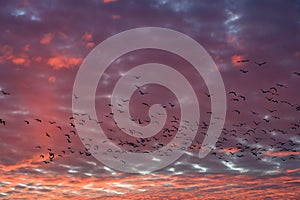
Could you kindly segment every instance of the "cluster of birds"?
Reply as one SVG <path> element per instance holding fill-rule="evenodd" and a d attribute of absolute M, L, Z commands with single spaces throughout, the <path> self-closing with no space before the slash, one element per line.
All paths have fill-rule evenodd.
<path fill-rule="evenodd" d="M 300 105 L 296 103 L 281 99 L 280 90 L 289 88 L 288 86 L 280 83 L 274 83 L 274 85 L 268 88 L 261 88 L 259 92 L 261 95 L 272 108 L 265 108 L 268 115 L 253 110 L 247 111 L 237 108 L 233 109 L 232 113 L 237 114 L 236 118 L 244 114 L 249 115 L 247 123 L 240 121 L 222 129 L 222 134 L 218 141 L 212 154 L 217 158 L 227 162 L 234 156 L 234 158 L 242 158 L 251 155 L 257 160 L 262 160 L 268 152 L 291 152 L 287 157 L 273 155 L 270 159 L 281 159 L 282 161 L 291 160 L 295 160 L 299 147 L 299 143 L 290 138 L 285 136 L 291 134 L 300 135 L 300 123 L 294 122 L 289 124 L 289 129 L 284 129 L 276 128 L 276 126 L 271 126 L 273 122 L 278 123 L 281 118 L 277 108 L 281 105 L 287 105 L 296 111 L 300 111 Z M 45 164 L 52 163 L 56 157 L 64 157 L 68 154 L 77 154 L 85 156 L 91 156 L 90 149 L 96 150 L 100 148 L 99 145 L 90 146 L 89 142 L 91 142 L 92 138 L 80 138 L 86 147 L 91 147 L 78 150 L 71 146 L 74 137 L 78 137 L 74 121 L 76 119 L 79 125 L 84 126 L 87 120 L 91 120 L 107 129 L 108 134 L 117 135 L 125 129 L 119 127 L 116 121 L 110 125 L 104 125 L 115 117 L 113 112 L 104 115 L 104 120 L 92 119 L 88 113 L 73 113 L 73 116 L 69 117 L 69 121 L 66 127 L 57 123 L 56 121 L 46 120 L 38 118 L 28 119 L 24 120 L 25 125 L 38 124 L 46 123 L 54 127 L 65 140 L 66 144 L 66 148 L 58 150 L 48 146 L 45 147 L 41 145 L 35 146 L 35 148 L 45 152 L 39 156 Z M 209 126 L 209 121 L 202 121 L 197 123 L 197 128 L 193 128 L 189 125 L 190 121 L 185 121 L 180 126 L 181 116 L 172 115 L 168 118 L 168 122 L 164 127 L 159 134 L 148 138 L 139 138 L 125 139 L 113 137 L 106 138 L 128 151 L 145 153 L 162 148 L 170 140 L 182 131 L 180 128 L 191 131 L 197 131 L 204 137 Z M 248 97 L 235 91 L 229 91 L 228 96 L 232 102 L 238 103 L 248 101 Z M 201 140 L 195 139 L 189 148 L 183 151 L 198 152 L 201 148 Z M 160 123 L 157 121 L 146 120 L 139 118 L 132 118 L 131 120 L 140 125 L 146 125 L 150 123 Z M 161 106 L 166 109 L 178 109 L 176 102 L 169 102 L 165 105 Z M 141 96 L 149 94 L 139 86 L 135 86 Z M 53 134 L 47 130 L 44 134 L 46 138 L 51 139 Z M 267 64 L 267 62 L 253 62 L 260 67 Z M 0 125 L 7 125 L 6 120 L 0 117 Z M 249 59 L 236 61 L 239 63 L 249 63 Z M 117 112 L 124 113 L 124 110 L 121 109 L 122 105 L 120 103 Z M 7 96 L 11 93 L 1 90 L 2 95 Z M 146 102 L 142 102 L 143 106 L 150 108 L 150 104 Z M 246 74 L 249 70 L 240 69 L 241 73 Z M 293 75 L 300 76 L 300 72 L 293 72 Z M 207 98 L 211 98 L 211 94 L 204 93 Z M 75 100 L 81 98 L 75 94 L 73 96 Z M 257 145 L 265 142 L 268 146 Z M 120 99 L 124 103 L 130 99 Z M 135 134 L 135 130 L 129 130 L 130 133 Z M 135 79 L 139 79 L 143 76 L 136 76 Z M 114 105 L 108 104 L 107 106 L 111 107 Z M 182 135 L 182 137 L 188 137 L 188 135 Z M 212 114 L 210 111 L 206 114 Z M 161 112 L 157 115 L 163 115 Z M 107 152 L 111 152 L 108 148 Z"/>

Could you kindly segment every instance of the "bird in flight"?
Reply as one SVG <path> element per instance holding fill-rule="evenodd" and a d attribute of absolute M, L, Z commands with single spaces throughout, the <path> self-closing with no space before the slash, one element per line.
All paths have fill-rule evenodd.
<path fill-rule="evenodd" d="M 294 72 L 292 73 L 298 76 L 300 76 L 300 72 Z"/>
<path fill-rule="evenodd" d="M 249 71 L 241 69 L 240 71 L 245 74 L 249 72 Z"/>
<path fill-rule="evenodd" d="M 2 119 L 0 119 L 0 124 L 6 125 L 6 122 Z"/>
<path fill-rule="evenodd" d="M 246 60 L 240 60 L 236 62 L 238 63 L 243 63 L 251 61 L 248 59 L 244 59 Z"/>
<path fill-rule="evenodd" d="M 10 93 L 8 92 L 3 91 L 5 90 L 1 90 L 2 94 L 5 95 L 10 95 Z"/>
<path fill-rule="evenodd" d="M 265 62 L 263 62 L 259 63 L 255 61 L 255 64 L 259 65 L 257 66 L 261 66 L 265 64 L 267 63 Z"/>
<path fill-rule="evenodd" d="M 75 94 L 73 95 L 75 99 L 78 99 L 80 97 Z"/>
<path fill-rule="evenodd" d="M 40 123 L 42 122 L 42 120 L 37 118 L 35 120 Z"/>

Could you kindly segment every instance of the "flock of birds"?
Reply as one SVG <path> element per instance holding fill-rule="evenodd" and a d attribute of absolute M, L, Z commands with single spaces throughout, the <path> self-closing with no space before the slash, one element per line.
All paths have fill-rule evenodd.
<path fill-rule="evenodd" d="M 291 152 L 285 156 L 280 156 L 273 154 L 270 159 L 278 159 L 282 161 L 293 160 L 297 159 L 300 143 L 286 136 L 296 135 L 300 135 L 300 122 L 289 122 L 289 128 L 278 128 L 272 125 L 278 123 L 281 119 L 278 109 L 280 105 L 285 105 L 296 111 L 300 111 L 300 105 L 294 102 L 290 102 L 281 97 L 280 90 L 289 88 L 288 86 L 280 83 L 275 83 L 269 88 L 261 88 L 259 92 L 261 97 L 273 108 L 265 108 L 268 115 L 253 110 L 247 111 L 248 118 L 247 122 L 238 121 L 222 129 L 222 134 L 216 144 L 212 155 L 225 162 L 229 162 L 232 157 L 236 158 L 242 158 L 251 155 L 257 160 L 262 160 L 268 152 Z M 97 123 L 102 126 L 108 121 L 113 119 L 114 113 L 110 112 L 104 116 L 105 120 L 100 121 L 93 119 L 86 113 L 74 113 L 69 117 L 69 121 L 61 124 L 55 121 L 40 119 L 41 118 L 24 119 L 24 124 L 28 126 L 46 123 L 54 128 L 59 133 L 59 137 L 63 137 L 65 141 L 65 149 L 56 149 L 56 147 L 38 145 L 34 148 L 44 152 L 39 155 L 42 163 L 49 164 L 59 157 L 64 157 L 68 154 L 91 156 L 90 151 L 92 147 L 95 150 L 101 147 L 96 145 L 89 148 L 76 149 L 72 145 L 74 138 L 78 138 L 74 121 L 79 119 L 78 124 L 84 126 L 87 120 L 93 120 Z M 157 150 L 165 145 L 165 141 L 173 138 L 179 130 L 180 116 L 171 115 L 168 119 L 170 123 L 161 130 L 161 134 L 148 138 L 136 138 L 133 140 L 129 140 L 113 137 L 107 137 L 117 145 L 130 151 L 140 152 L 142 148 L 144 151 Z M 228 99 L 238 105 L 238 103 L 248 101 L 248 97 L 235 91 L 228 91 Z M 202 121 L 198 123 L 198 133 L 204 137 L 209 126 L 209 121 Z M 106 127 L 108 134 L 116 134 L 116 132 L 122 132 L 122 127 L 121 129 L 116 122 L 111 126 Z M 184 151 L 197 152 L 201 147 L 201 141 L 196 139 L 189 148 Z M 232 115 L 237 119 L 246 111 L 240 108 L 232 108 Z M 151 123 L 150 120 L 136 119 L 130 119 L 140 125 Z M 172 109 L 178 107 L 175 102 L 170 102 L 162 108 Z M 143 91 L 141 87 L 135 86 L 141 96 L 147 95 L 149 92 Z M 47 131 L 43 133 L 46 139 L 51 140 L 53 133 Z M 0 118 L 0 125 L 9 126 L 5 118 Z M 253 62 L 260 67 L 267 64 L 267 62 Z M 11 96 L 10 92 L 1 90 L 2 95 L 7 96 Z M 249 59 L 236 61 L 239 63 L 249 63 Z M 247 74 L 250 70 L 240 69 L 240 73 Z M 148 108 L 151 106 L 146 102 L 142 102 L 142 105 Z M 292 75 L 300 77 L 300 72 L 293 72 Z M 86 147 L 89 146 L 88 142 L 81 138 Z M 122 99 L 122 102 L 128 102 L 130 99 Z M 210 98 L 210 94 L 204 93 L 207 98 Z M 75 100 L 81 97 L 74 95 Z M 125 111 L 118 109 L 119 114 Z M 138 80 L 143 75 L 136 77 Z M 108 104 L 107 106 L 111 107 L 114 105 Z M 258 145 L 264 143 L 267 145 Z M 211 112 L 206 113 L 211 115 Z"/>

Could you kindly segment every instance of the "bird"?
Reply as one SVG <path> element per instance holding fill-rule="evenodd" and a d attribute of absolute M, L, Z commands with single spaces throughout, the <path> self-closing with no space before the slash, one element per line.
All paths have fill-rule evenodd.
<path fill-rule="evenodd" d="M 294 72 L 292 73 L 298 76 L 300 76 L 300 72 Z"/>
<path fill-rule="evenodd" d="M 287 88 L 287 86 L 279 83 L 276 83 L 276 85 L 280 87 Z"/>
<path fill-rule="evenodd" d="M 266 109 L 271 113 L 276 112 L 278 110 L 274 110 Z"/>
<path fill-rule="evenodd" d="M 259 122 L 253 121 L 253 123 L 257 126 L 261 123 Z"/>
<path fill-rule="evenodd" d="M 239 97 L 244 100 L 246 100 L 246 97 L 242 95 L 239 96 Z"/>
<path fill-rule="evenodd" d="M 263 92 L 262 93 L 266 94 L 264 93 L 269 93 L 271 91 L 267 90 L 259 89 Z"/>
<path fill-rule="evenodd" d="M 211 95 L 205 92 L 204 94 L 209 98 L 211 97 Z"/>
<path fill-rule="evenodd" d="M 28 120 L 27 120 L 24 121 L 28 126 L 29 122 Z"/>
<path fill-rule="evenodd" d="M 74 98 L 77 99 L 80 97 L 75 94 L 73 94 Z"/>
<path fill-rule="evenodd" d="M 50 138 L 50 136 L 48 132 L 46 132 L 46 136 Z"/>
<path fill-rule="evenodd" d="M 173 106 L 174 108 L 175 104 L 172 104 L 170 101 L 169 104 L 172 108 Z"/>
<path fill-rule="evenodd" d="M 244 59 L 246 60 L 238 60 L 237 63 L 242 63 L 251 61 L 248 59 Z"/>
<path fill-rule="evenodd" d="M 0 119 L 0 124 L 6 125 L 6 122 L 2 119 Z"/>
<path fill-rule="evenodd" d="M 76 135 L 76 132 L 73 130 L 71 130 L 70 133 L 74 133 L 72 134 Z"/>
<path fill-rule="evenodd" d="M 142 102 L 142 104 L 148 107 L 150 107 L 150 105 L 148 103 Z"/>
<path fill-rule="evenodd" d="M 53 121 L 49 121 L 49 124 L 55 124 L 57 122 Z"/>
<path fill-rule="evenodd" d="M 140 90 L 138 90 L 141 96 L 142 95 L 149 94 Z"/>
<path fill-rule="evenodd" d="M 237 96 L 236 92 L 232 91 L 230 91 L 229 94 L 234 94 L 232 95 Z"/>
<path fill-rule="evenodd" d="M 263 65 L 267 63 L 265 62 L 263 62 L 259 63 L 255 61 L 254 63 L 258 65 L 258 66 L 262 66 Z"/>
<path fill-rule="evenodd" d="M 67 139 L 70 139 L 70 135 L 68 134 L 63 134 L 67 137 L 69 138 Z"/>
<path fill-rule="evenodd" d="M 5 90 L 1 90 L 2 94 L 5 95 L 10 95 L 10 93 L 8 92 L 3 91 Z"/>
<path fill-rule="evenodd" d="M 250 71 L 241 69 L 240 71 L 245 74 L 246 73 L 248 73 Z"/>
<path fill-rule="evenodd" d="M 121 99 L 122 103 L 123 101 L 124 103 L 129 101 L 129 99 Z"/>
<path fill-rule="evenodd" d="M 277 93 L 277 89 L 275 87 L 271 87 L 270 90 L 270 91 L 272 90 L 276 91 L 274 92 Z"/>
<path fill-rule="evenodd" d="M 40 123 L 42 122 L 42 120 L 37 118 L 35 120 Z"/>
<path fill-rule="evenodd" d="M 53 152 L 49 152 L 49 158 L 51 162 L 54 158 L 55 156 L 55 154 Z"/>
<path fill-rule="evenodd" d="M 242 113 L 238 110 L 234 110 L 232 111 L 238 113 L 236 114 L 240 114 Z"/>

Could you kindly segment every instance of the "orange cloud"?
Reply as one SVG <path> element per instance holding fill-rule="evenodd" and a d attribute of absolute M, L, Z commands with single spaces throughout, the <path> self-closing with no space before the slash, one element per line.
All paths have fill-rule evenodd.
<path fill-rule="evenodd" d="M 118 0 L 103 0 L 103 3 L 107 3 L 116 2 Z"/>
<path fill-rule="evenodd" d="M 55 83 L 56 81 L 56 77 L 55 76 L 51 76 L 48 78 L 48 82 L 51 83 Z"/>
<path fill-rule="evenodd" d="M 119 15 L 112 15 L 112 19 L 120 19 L 122 17 Z"/>
<path fill-rule="evenodd" d="M 299 155 L 300 153 L 300 152 L 288 152 L 290 151 L 282 152 L 274 152 L 268 151 L 270 152 L 267 152 L 263 155 L 270 156 L 284 157 L 286 156 Z"/>
<path fill-rule="evenodd" d="M 83 59 L 79 57 L 75 57 L 61 56 L 55 56 L 57 57 L 52 57 L 48 59 L 47 64 L 51 66 L 52 68 L 57 70 L 63 68 L 70 68 L 74 67 L 78 65 L 82 62 Z"/>
<path fill-rule="evenodd" d="M 41 44 L 46 45 L 50 43 L 51 43 L 52 39 L 53 39 L 54 35 L 53 33 L 48 33 L 47 35 L 46 33 L 40 41 Z"/>
<path fill-rule="evenodd" d="M 86 45 L 87 48 L 91 48 L 95 46 L 95 43 L 93 42 L 88 42 Z"/>
<path fill-rule="evenodd" d="M 26 63 L 26 59 L 21 57 L 16 57 L 18 58 L 14 58 L 13 57 L 12 62 L 17 65 L 22 65 Z"/>
<path fill-rule="evenodd" d="M 285 171 L 288 173 L 292 173 L 300 171 L 300 168 L 296 168 L 298 169 L 289 169 Z"/>
<path fill-rule="evenodd" d="M 245 59 L 245 56 L 243 55 L 233 55 L 231 58 L 231 63 L 234 65 L 232 66 L 239 67 L 243 66 L 242 63 L 238 63 L 238 61 Z"/>
<path fill-rule="evenodd" d="M 86 41 L 91 41 L 93 39 L 93 35 L 91 33 L 85 32 L 84 36 L 81 38 Z"/>
<path fill-rule="evenodd" d="M 23 49 L 25 51 L 29 51 L 30 49 L 30 44 L 26 44 Z"/>

